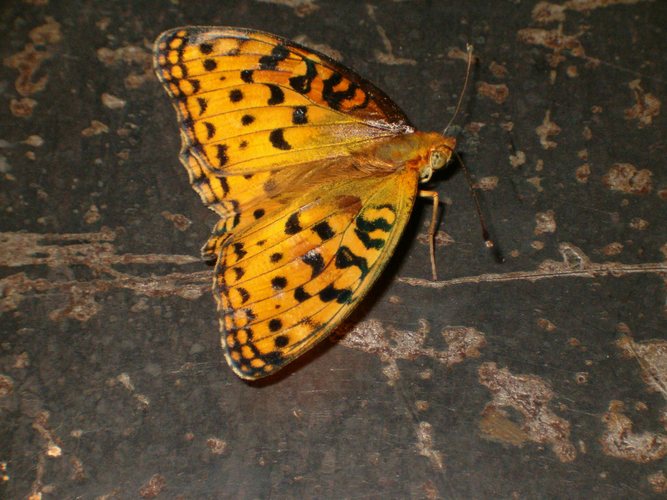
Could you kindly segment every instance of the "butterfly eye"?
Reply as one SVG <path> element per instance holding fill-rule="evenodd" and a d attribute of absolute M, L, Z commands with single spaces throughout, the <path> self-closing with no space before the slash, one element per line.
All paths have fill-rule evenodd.
<path fill-rule="evenodd" d="M 434 170 L 441 168 L 445 163 L 445 157 L 439 150 L 435 150 L 431 152 L 429 161 L 431 169 Z"/>

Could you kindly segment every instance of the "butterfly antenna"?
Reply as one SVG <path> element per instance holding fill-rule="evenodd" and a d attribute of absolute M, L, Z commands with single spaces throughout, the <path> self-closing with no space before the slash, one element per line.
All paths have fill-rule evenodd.
<path fill-rule="evenodd" d="M 448 129 L 456 118 L 459 112 L 464 97 L 466 92 L 473 61 L 473 44 L 466 44 L 467 56 L 467 66 L 465 78 L 462 91 L 459 96 L 457 105 L 453 115 L 444 130 L 442 135 L 446 135 Z"/>
<path fill-rule="evenodd" d="M 489 234 L 483 214 L 477 193 L 475 189 L 472 177 L 461 157 L 456 151 L 454 153 L 461 165 L 466 177 L 468 183 L 471 196 L 474 201 L 477 214 L 479 219 L 485 246 L 489 249 L 494 249 L 495 245 Z"/>
<path fill-rule="evenodd" d="M 495 249 L 495 245 L 489 234 L 487 227 L 481 208 L 479 197 L 475 189 L 472 177 L 461 157 L 455 150 L 454 153 L 461 165 L 467 180 L 471 196 L 475 204 L 475 208 L 479 219 L 483 238 L 485 245 L 488 249 Z M 462 91 L 459 96 L 458 102 L 454 113 L 442 134 L 445 135 L 448 129 L 456 118 L 460 110 L 464 96 L 466 92 L 472 67 L 473 59 L 473 44 L 466 44 L 467 56 L 467 66 L 465 78 Z"/>

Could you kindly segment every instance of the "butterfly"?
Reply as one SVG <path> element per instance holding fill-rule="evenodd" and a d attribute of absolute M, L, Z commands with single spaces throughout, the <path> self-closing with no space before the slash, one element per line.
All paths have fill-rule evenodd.
<path fill-rule="evenodd" d="M 350 313 L 369 290 L 389 260 L 406 225 L 418 195 L 434 197 L 433 234 L 438 193 L 419 190 L 419 186 L 450 161 L 457 140 L 439 133 L 415 131 L 402 111 L 384 92 L 332 58 L 279 36 L 255 30 L 229 27 L 181 27 L 161 33 L 154 45 L 154 67 L 176 110 L 182 142 L 180 160 L 189 174 L 190 183 L 206 205 L 220 217 L 201 253 L 216 262 L 213 283 L 224 355 L 232 370 L 243 379 L 252 380 L 271 375 L 327 337 Z"/>

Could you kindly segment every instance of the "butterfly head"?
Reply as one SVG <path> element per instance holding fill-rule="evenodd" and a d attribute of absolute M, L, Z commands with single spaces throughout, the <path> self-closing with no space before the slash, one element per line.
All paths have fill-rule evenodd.
<path fill-rule="evenodd" d="M 430 147 L 428 155 L 428 160 L 420 170 L 420 182 L 424 183 L 429 181 L 435 171 L 445 166 L 450 160 L 454 150 L 456 142 L 456 139 L 452 137 L 442 136 L 438 134 L 437 138 Z"/>

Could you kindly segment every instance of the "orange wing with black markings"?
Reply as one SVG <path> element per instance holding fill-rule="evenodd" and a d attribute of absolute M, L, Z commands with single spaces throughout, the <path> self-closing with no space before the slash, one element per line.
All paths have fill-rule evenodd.
<path fill-rule="evenodd" d="M 379 89 L 328 57 L 277 36 L 247 29 L 187 27 L 164 32 L 155 43 L 155 68 L 176 109 L 182 138 L 181 160 L 203 202 L 221 216 L 203 253 L 217 259 L 214 286 L 226 359 L 237 375 L 248 380 L 270 375 L 326 337 L 347 316 L 372 285 L 390 257 L 410 215 L 420 179 L 426 179 L 449 159 L 455 140 L 433 133 L 413 132 L 399 108 Z"/>
<path fill-rule="evenodd" d="M 235 372 L 243 378 L 258 378 L 272 373 L 300 355 L 327 336 L 352 310 L 357 301 L 363 297 L 389 259 L 408 219 L 417 189 L 417 176 L 404 175 L 399 177 L 367 177 L 316 189 L 293 205 L 272 213 L 263 222 L 234 235 L 230 244 L 222 247 L 217 267 L 215 288 L 226 359 Z"/>
<path fill-rule="evenodd" d="M 366 148 L 370 142 L 410 131 L 405 115 L 384 93 L 346 68 L 327 57 L 282 38 L 262 32 L 233 28 L 188 27 L 171 30 L 162 34 L 155 43 L 156 72 L 173 100 L 181 127 L 182 142 L 181 159 L 204 203 L 228 220 L 220 230 L 228 231 L 240 223 L 240 214 L 248 212 L 242 207 L 266 195 L 263 188 L 273 172 L 281 169 L 348 155 Z"/>

